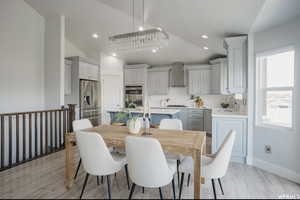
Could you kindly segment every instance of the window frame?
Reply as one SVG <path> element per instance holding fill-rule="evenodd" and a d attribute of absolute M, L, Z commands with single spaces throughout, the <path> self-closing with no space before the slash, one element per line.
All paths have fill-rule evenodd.
<path fill-rule="evenodd" d="M 257 53 L 255 59 L 256 59 L 255 76 L 255 110 L 256 108 L 255 117 L 255 126 L 259 127 L 272 128 L 274 129 L 294 131 L 295 129 L 295 119 L 296 115 L 295 108 L 295 86 L 296 76 L 295 72 L 296 58 L 296 50 L 294 46 L 287 46 L 282 48 L 278 48 Z M 271 56 L 272 55 L 286 52 L 289 51 L 294 51 L 294 61 L 293 86 L 287 87 L 272 87 L 266 88 L 266 71 L 262 71 L 267 67 L 261 67 L 263 57 Z M 291 127 L 289 127 L 273 123 L 265 123 L 263 120 L 263 116 L 266 111 L 267 105 L 266 100 L 266 96 L 268 91 L 291 91 L 292 95 L 292 110 L 291 115 L 292 119 L 291 123 Z"/>

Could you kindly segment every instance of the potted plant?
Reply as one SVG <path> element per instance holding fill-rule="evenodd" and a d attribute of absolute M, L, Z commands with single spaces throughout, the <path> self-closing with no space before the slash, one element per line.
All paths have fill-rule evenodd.
<path fill-rule="evenodd" d="M 133 134 L 137 134 L 139 133 L 141 128 L 142 128 L 142 122 L 143 122 L 141 118 L 137 117 L 133 117 L 129 119 L 128 118 L 127 124 L 127 128 L 128 126 L 129 133 Z"/>
<path fill-rule="evenodd" d="M 137 134 L 139 133 L 141 128 L 142 128 L 142 124 L 143 122 L 141 118 L 137 117 L 133 117 L 132 112 L 131 114 L 128 110 L 124 110 L 122 111 L 117 113 L 116 116 L 116 120 L 120 122 L 118 123 L 122 123 L 122 125 L 125 125 L 125 122 L 123 121 L 127 120 L 127 125 L 129 132 L 129 133 L 133 134 Z"/>
<path fill-rule="evenodd" d="M 194 100 L 195 106 L 199 108 L 204 106 L 204 102 L 203 101 L 199 96 L 195 97 L 194 95 L 191 95 L 191 100 Z"/>

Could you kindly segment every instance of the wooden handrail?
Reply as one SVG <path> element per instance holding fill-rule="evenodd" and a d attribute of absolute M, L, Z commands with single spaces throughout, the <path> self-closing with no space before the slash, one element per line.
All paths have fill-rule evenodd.
<path fill-rule="evenodd" d="M 63 106 L 59 109 L 53 109 L 33 111 L 24 112 L 4 113 L 0 114 L 0 155 L 0 171 L 10 168 L 15 166 L 61 150 L 65 148 L 65 139 L 64 134 L 72 131 L 72 121 L 75 120 L 75 104 L 69 104 L 67 108 Z"/>
<path fill-rule="evenodd" d="M 67 110 L 69 109 L 64 107 L 60 109 L 53 109 L 45 110 L 33 111 L 21 112 L 7 113 L 3 113 L 1 114 L 0 112 L 0 116 L 5 116 L 18 115 L 31 114 L 40 113 L 53 112 L 65 110 Z"/>

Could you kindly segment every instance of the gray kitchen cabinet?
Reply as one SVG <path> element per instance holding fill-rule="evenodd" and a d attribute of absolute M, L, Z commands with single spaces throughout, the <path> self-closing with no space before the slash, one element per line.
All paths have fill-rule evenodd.
<path fill-rule="evenodd" d="M 169 90 L 169 72 L 170 68 L 168 67 L 160 67 L 162 68 L 157 68 L 149 69 L 148 72 L 148 82 L 147 86 L 148 90 L 147 91 L 149 96 L 154 95 L 167 95 Z"/>
<path fill-rule="evenodd" d="M 71 86 L 72 88 L 72 81 L 71 83 L 72 77 L 71 73 L 72 67 L 72 61 L 68 60 L 65 60 L 65 66 L 64 70 L 65 68 L 64 75 L 64 94 L 66 95 L 70 95 L 72 91 Z"/>
<path fill-rule="evenodd" d="M 188 91 L 190 95 L 206 95 L 211 94 L 211 67 L 208 65 L 196 65 L 192 66 L 186 66 L 186 70 L 188 71 Z"/>
<path fill-rule="evenodd" d="M 247 118 L 229 117 L 213 117 L 212 124 L 212 149 L 213 153 L 217 152 L 230 130 L 234 130 L 236 131 L 236 135 L 234 145 L 233 147 L 231 160 L 237 162 L 245 163 L 246 162 L 247 150 Z"/>
<path fill-rule="evenodd" d="M 79 78 L 82 79 L 93 80 L 98 81 L 99 79 L 99 66 L 94 64 L 91 64 L 86 62 L 80 61 L 79 64 Z"/>
<path fill-rule="evenodd" d="M 233 37 L 225 38 L 224 43 L 225 48 L 227 49 L 228 63 L 228 89 L 230 93 L 243 93 L 246 91 L 246 87 L 247 87 L 246 83 L 247 57 L 247 46 L 246 42 L 247 40 L 247 36 L 241 36 L 239 37 Z"/>
<path fill-rule="evenodd" d="M 188 126 L 187 129 L 190 130 L 194 130 L 203 131 L 204 129 L 204 111 L 200 109 L 189 109 L 188 111 L 187 122 Z"/>
<path fill-rule="evenodd" d="M 204 130 L 207 134 L 211 135 L 212 133 L 212 110 L 208 109 L 205 109 L 204 112 Z"/>
<path fill-rule="evenodd" d="M 211 94 L 221 94 L 226 95 L 230 94 L 228 90 L 228 62 L 227 58 L 220 58 L 218 59 L 210 60 L 211 68 Z"/>
<path fill-rule="evenodd" d="M 124 71 L 124 80 L 125 84 L 130 85 L 143 85 L 147 79 L 147 69 L 149 66 L 145 64 L 141 64 L 137 65 L 129 65 L 125 66 Z"/>

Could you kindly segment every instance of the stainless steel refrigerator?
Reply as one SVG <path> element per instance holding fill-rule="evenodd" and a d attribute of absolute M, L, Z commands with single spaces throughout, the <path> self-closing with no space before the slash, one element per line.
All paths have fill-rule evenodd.
<path fill-rule="evenodd" d="M 86 118 L 90 120 L 94 126 L 99 125 L 101 116 L 100 113 L 100 108 L 98 105 L 99 100 L 98 97 L 98 84 L 100 84 L 96 81 L 88 80 L 82 80 L 81 78 L 80 83 L 80 118 L 82 119 Z"/>

